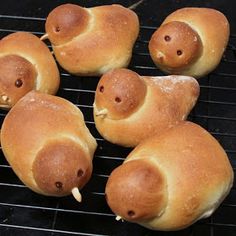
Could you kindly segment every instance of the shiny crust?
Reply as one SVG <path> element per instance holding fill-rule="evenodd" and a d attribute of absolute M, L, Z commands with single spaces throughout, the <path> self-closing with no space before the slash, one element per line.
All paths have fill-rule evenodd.
<path fill-rule="evenodd" d="M 132 71 L 125 69 L 115 69 L 103 75 L 98 83 L 95 95 L 96 104 L 96 108 L 100 111 L 104 107 L 110 111 L 107 115 L 107 118 L 114 119 L 121 119 L 125 118 L 129 116 L 137 110 L 142 104 L 145 98 L 147 89 L 144 81 L 140 79 L 138 74 Z"/>
<path fill-rule="evenodd" d="M 229 161 L 225 152 L 215 138 L 211 136 L 208 132 L 196 124 L 189 122 L 184 122 L 174 127 L 160 136 L 148 139 L 135 148 L 128 156 L 124 163 L 117 171 L 121 172 L 122 166 L 134 162 L 141 162 L 139 167 L 144 166 L 142 161 L 150 162 L 148 163 L 161 172 L 166 180 L 167 187 L 163 188 L 167 202 L 164 204 L 160 215 L 160 209 L 157 210 L 156 217 L 151 217 L 150 220 L 139 218 L 135 222 L 152 229 L 159 230 L 178 230 L 187 227 L 196 221 L 201 218 L 208 217 L 219 205 L 230 191 L 233 183 L 233 171 Z M 107 194 L 108 203 L 115 209 L 130 209 L 126 201 L 121 198 L 123 190 L 118 189 L 116 193 L 117 198 L 110 202 L 108 201 L 112 193 Z M 137 165 L 134 169 L 130 168 L 128 173 L 124 173 L 123 188 L 129 187 L 128 193 L 136 193 L 134 188 L 132 192 L 129 175 L 134 179 L 131 172 L 137 173 Z M 132 198 L 138 201 L 131 204 L 145 208 L 145 202 L 136 196 Z M 112 178 L 105 191 L 109 193 L 109 185 L 113 185 L 113 189 L 120 184 L 114 178 L 111 184 Z M 146 188 L 145 183 L 141 182 L 139 188 Z M 123 218 L 127 219 L 125 215 L 118 215 Z M 158 187 L 156 192 L 161 192 Z M 119 195 L 119 190 L 121 191 L 121 195 Z M 152 192 L 155 192 L 155 187 Z"/>
<path fill-rule="evenodd" d="M 74 153 L 78 153 L 77 156 L 67 156 L 67 158 L 78 158 L 79 153 L 83 153 L 83 158 L 86 163 L 92 161 L 93 155 L 97 145 L 96 142 L 85 125 L 83 116 L 79 109 L 71 103 L 65 99 L 50 95 L 32 91 L 22 98 L 9 112 L 3 122 L 1 133 L 1 141 L 4 154 L 6 158 L 19 178 L 29 187 L 33 190 L 42 194 L 49 195 L 61 196 L 62 194 L 47 192 L 40 188 L 34 178 L 33 167 L 37 157 L 42 159 L 42 153 L 45 153 L 45 158 L 52 153 L 61 152 L 61 159 L 63 162 L 63 152 Z M 62 151 L 69 148 L 69 145 L 72 150 Z M 79 167 L 75 166 L 77 172 Z M 50 176 L 50 172 L 46 173 Z M 81 182 L 81 186 L 85 185 Z M 73 152 L 74 149 L 78 150 Z"/>
<path fill-rule="evenodd" d="M 152 162 L 148 161 L 148 155 L 141 160 L 136 160 L 127 162 L 115 169 L 110 176 L 107 183 L 106 188 L 106 198 L 107 202 L 110 207 L 117 215 L 122 216 L 122 218 L 132 222 L 149 220 L 163 213 L 163 209 L 165 209 L 168 196 L 166 192 L 166 181 L 165 174 L 160 171 Z"/>
<path fill-rule="evenodd" d="M 169 69 L 172 73 L 176 73 L 185 69 L 189 67 L 198 59 L 201 54 L 202 50 L 202 44 L 200 39 L 196 31 L 195 31 L 189 26 L 185 23 L 175 21 L 164 24 L 153 34 L 151 39 L 149 43 L 149 48 L 151 56 L 155 61 L 156 63 Z"/>
<path fill-rule="evenodd" d="M 55 61 L 51 53 L 45 44 L 36 36 L 32 34 L 24 32 L 16 32 L 18 33 L 13 33 L 3 38 L 0 42 L 0 59 L 5 61 L 4 57 L 6 56 L 8 57 L 12 55 L 17 56 L 23 60 L 25 59 L 30 66 L 34 68 L 30 70 L 35 70 L 34 87 L 34 89 L 44 93 L 55 94 L 57 91 L 60 83 L 59 72 Z M 20 90 L 14 90 L 12 95 L 9 90 L 6 89 L 6 85 L 7 83 L 2 80 L 0 86 L 0 95 L 4 94 L 10 96 L 8 97 L 14 96 L 19 97 L 16 93 L 20 92 Z M 12 74 L 15 75 L 14 70 L 16 70 L 13 62 Z M 11 86 L 15 87 L 14 82 Z M 18 64 L 19 71 L 21 69 Z M 21 70 L 28 70 L 26 68 Z M 25 62 L 21 65 L 24 66 Z M 26 93 L 29 91 L 25 91 L 25 95 Z M 19 59 L 17 63 L 19 64 Z M 11 79 L 14 80 L 14 78 Z"/>
<path fill-rule="evenodd" d="M 174 12 L 167 17 L 157 31 L 161 33 L 159 35 L 156 31 L 150 41 L 149 50 L 153 60 L 159 68 L 168 73 L 174 74 L 179 74 L 188 75 L 192 76 L 196 78 L 201 77 L 209 73 L 215 69 L 219 63 L 227 45 L 230 31 L 229 27 L 229 23 L 225 16 L 220 12 L 214 9 L 204 8 L 183 8 Z M 163 33 L 162 37 L 164 38 L 166 33 L 165 30 L 161 30 L 162 27 L 166 27 L 166 24 L 171 25 L 171 23 L 176 24 L 176 22 L 184 23 L 190 27 L 193 31 L 197 33 L 198 37 L 197 41 L 202 44 L 202 49 L 200 54 L 199 51 L 194 49 L 195 45 L 190 43 L 188 49 L 194 59 L 190 64 L 186 64 L 186 66 L 178 68 L 175 64 L 171 66 L 172 62 L 167 60 L 166 64 L 164 63 L 160 63 L 160 61 L 156 56 L 158 55 L 157 51 L 159 48 L 155 47 L 156 41 L 155 37 L 161 37 L 162 32 Z M 176 55 L 176 51 L 183 43 L 183 38 L 187 39 L 189 36 L 183 36 L 179 35 L 181 36 L 176 37 L 176 41 L 173 40 L 173 45 L 177 45 L 174 51 L 173 49 L 174 56 Z M 169 46 L 168 41 L 165 47 L 160 48 L 163 55 L 166 50 L 169 54 L 171 52 Z M 173 28 L 173 34 L 177 34 L 174 26 Z M 182 33 L 181 26 L 179 32 Z M 190 40 L 193 38 L 190 36 Z"/>
<path fill-rule="evenodd" d="M 132 80 L 130 80 L 130 75 L 137 75 L 137 74 L 126 69 L 118 69 L 108 73 L 113 83 L 112 93 L 105 93 L 106 89 L 106 81 L 108 84 L 108 88 L 112 87 L 109 80 L 101 78 L 96 92 L 94 104 L 94 117 L 96 128 L 102 136 L 110 142 L 124 146 L 133 147 L 140 143 L 143 140 L 153 135 L 158 135 L 167 129 L 175 125 L 179 122 L 186 119 L 187 116 L 195 104 L 199 94 L 199 86 L 196 80 L 192 77 L 180 76 L 149 77 L 145 76 L 132 76 Z M 114 108 L 111 109 L 112 105 L 117 106 L 110 97 L 115 97 L 123 92 L 116 88 L 125 88 L 129 89 L 133 87 L 133 81 L 134 79 L 138 80 L 135 86 L 138 87 L 134 90 L 131 89 L 131 93 L 126 90 L 126 94 L 130 95 L 129 99 L 138 98 L 138 102 L 133 112 L 128 113 L 125 111 L 120 113 L 120 119 L 114 111 L 118 110 Z M 102 84 L 104 88 L 104 94 L 102 95 L 96 93 L 100 93 L 100 85 Z M 122 111 L 122 103 L 119 104 L 119 110 Z M 110 100 L 111 104 L 107 105 Z M 100 97 L 104 95 L 104 99 Z M 146 88 L 143 88 L 143 83 Z"/>
<path fill-rule="evenodd" d="M 14 55 L 7 55 L 0 58 L 0 106 L 11 107 L 22 97 L 28 92 L 34 89 L 36 84 L 37 72 L 35 66 L 28 61 L 24 58 L 20 56 Z"/>
<path fill-rule="evenodd" d="M 89 8 L 81 8 L 76 5 L 66 4 L 58 7 L 57 9 L 64 8 L 62 12 L 66 13 L 66 8 L 75 9 L 79 8 L 78 12 L 83 12 L 81 17 L 72 16 L 70 17 L 79 21 L 78 29 L 73 26 L 71 33 L 67 27 L 68 37 L 66 40 L 63 33 L 61 38 L 56 39 L 56 35 L 51 41 L 51 36 L 49 27 L 55 28 L 56 23 L 54 20 L 54 27 L 51 23 L 46 23 L 46 31 L 53 47 L 54 53 L 58 62 L 64 69 L 73 74 L 82 75 L 100 75 L 111 69 L 116 68 L 125 67 L 128 65 L 131 58 L 133 45 L 139 33 L 139 23 L 137 15 L 132 11 L 119 5 L 108 5 Z M 52 22 L 50 15 L 54 14 L 52 10 L 47 19 L 47 22 Z M 61 19 L 67 19 L 68 17 L 64 15 Z M 77 10 L 73 10 L 73 14 L 77 14 Z M 65 27 L 66 23 L 60 23 Z M 52 43 L 56 41 L 56 45 Z M 64 42 L 60 44 L 57 42 Z"/>

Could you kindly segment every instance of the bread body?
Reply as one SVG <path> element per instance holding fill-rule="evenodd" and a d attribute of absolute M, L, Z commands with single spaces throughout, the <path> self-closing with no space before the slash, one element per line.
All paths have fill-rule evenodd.
<path fill-rule="evenodd" d="M 111 69 L 115 68 L 126 67 L 131 59 L 133 46 L 139 32 L 139 23 L 137 15 L 132 11 L 120 5 L 108 5 L 89 8 L 83 8 L 77 5 L 71 4 L 64 4 L 56 8 L 48 15 L 46 23 L 46 32 L 48 37 L 52 44 L 53 50 L 57 60 L 62 67 L 70 73 L 84 76 L 95 75 L 100 75 Z"/>
<path fill-rule="evenodd" d="M 124 163 L 112 172 L 108 180 L 106 188 L 106 197 L 108 204 L 116 215 L 124 219 L 129 221 L 138 223 L 148 228 L 165 231 L 182 229 L 192 224 L 199 219 L 210 216 L 220 204 L 229 192 L 233 183 L 233 171 L 229 161 L 225 152 L 218 142 L 205 130 L 201 127 L 193 123 L 187 122 L 184 122 L 172 128 L 159 137 L 156 136 L 146 140 L 135 148 L 128 156 Z"/>
<path fill-rule="evenodd" d="M 5 108 L 10 108 L 23 96 L 28 92 L 32 90 L 36 90 L 44 93 L 55 94 L 58 89 L 60 81 L 58 68 L 54 59 L 46 45 L 36 36 L 30 33 L 22 32 L 16 32 L 18 33 L 13 33 L 3 38 L 0 42 L 0 107 Z"/>
<path fill-rule="evenodd" d="M 134 147 L 145 139 L 153 135 L 158 135 L 167 129 L 175 125 L 179 122 L 185 119 L 195 104 L 199 94 L 199 85 L 193 77 L 179 76 L 150 77 L 144 76 L 140 76 L 136 73 L 127 69 L 116 69 L 103 75 L 98 84 L 96 91 L 94 105 L 94 118 L 96 127 L 99 132 L 104 138 L 113 143 L 129 147 Z"/>
<path fill-rule="evenodd" d="M 208 74 L 215 69 L 220 62 L 228 42 L 230 30 L 229 27 L 229 23 L 226 17 L 220 12 L 214 9 L 206 8 L 193 8 L 183 8 L 176 11 L 169 15 L 158 29 L 153 34 L 149 43 L 149 48 L 150 54 L 155 64 L 162 70 L 171 74 L 179 74 L 192 76 L 198 78 Z"/>
<path fill-rule="evenodd" d="M 92 158 L 97 145 L 95 140 L 90 133 L 84 122 L 83 116 L 79 109 L 67 100 L 54 96 L 40 93 L 32 91 L 19 100 L 17 104 L 10 110 L 3 122 L 1 133 L 1 140 L 3 152 L 7 160 L 17 175 L 22 181 L 26 185 L 34 191 L 44 195 L 57 196 L 64 196 L 70 194 L 73 188 L 81 188 L 86 184 L 90 177 L 92 172 Z"/>

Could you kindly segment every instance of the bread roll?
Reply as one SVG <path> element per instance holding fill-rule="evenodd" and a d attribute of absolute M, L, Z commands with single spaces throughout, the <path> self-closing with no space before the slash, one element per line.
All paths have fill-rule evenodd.
<path fill-rule="evenodd" d="M 1 132 L 1 142 L 3 152 L 7 160 L 23 183 L 34 191 L 43 195 L 56 196 L 63 196 L 68 195 L 72 192 L 75 198 L 80 202 L 81 198 L 79 190 L 86 184 L 90 177 L 92 172 L 92 158 L 97 145 L 95 140 L 90 133 L 84 122 L 83 116 L 79 109 L 67 100 L 54 96 L 33 91 L 31 91 L 17 102 L 4 119 Z"/>
<path fill-rule="evenodd" d="M 153 135 L 159 135 L 165 130 L 175 125 L 179 122 L 185 119 L 195 104 L 199 94 L 199 86 L 197 82 L 194 78 L 185 76 L 170 76 L 156 77 L 140 76 L 136 73 L 127 69 L 116 69 L 103 75 L 98 84 L 95 95 L 94 108 L 94 118 L 96 127 L 99 132 L 104 138 L 113 143 L 128 147 L 134 147 L 144 139 Z"/>
<path fill-rule="evenodd" d="M 28 92 L 32 90 L 37 90 L 44 93 L 55 94 L 58 89 L 60 81 L 58 69 L 54 59 L 46 45 L 36 36 L 30 33 L 22 32 L 16 32 L 18 33 L 13 33 L 3 38 L 0 42 L 0 108 L 4 108 L 9 109 L 23 96 Z"/>
<path fill-rule="evenodd" d="M 149 43 L 149 48 L 150 54 L 155 64 L 162 70 L 171 74 L 179 74 L 191 76 L 198 78 L 208 74 L 216 68 L 221 59 L 228 42 L 229 36 L 229 23 L 225 16 L 220 12 L 216 10 L 208 8 L 183 8 L 176 11 L 169 15 L 158 29 L 153 34 Z"/>
<path fill-rule="evenodd" d="M 116 215 L 125 220 L 138 223 L 150 229 L 167 231 L 183 229 L 198 220 L 209 216 L 215 211 L 229 192 L 233 183 L 233 171 L 229 161 L 225 152 L 218 142 L 205 130 L 201 127 L 193 123 L 187 122 L 180 122 L 182 123 L 174 127 L 158 137 L 156 136 L 146 140 L 134 149 L 128 156 L 124 163 L 113 171 L 108 180 L 105 191 L 108 204 Z"/>
<path fill-rule="evenodd" d="M 55 8 L 48 16 L 46 22 L 46 34 L 43 39 L 48 37 L 52 44 L 53 50 L 57 60 L 62 67 L 70 73 L 85 76 L 96 75 L 100 75 L 111 69 L 116 68 L 125 67 L 129 64 L 132 54 L 132 49 L 139 32 L 139 21 L 137 15 L 131 10 L 120 5 L 108 5 L 89 8 L 83 8 L 77 5 L 71 4 L 64 4 Z"/>

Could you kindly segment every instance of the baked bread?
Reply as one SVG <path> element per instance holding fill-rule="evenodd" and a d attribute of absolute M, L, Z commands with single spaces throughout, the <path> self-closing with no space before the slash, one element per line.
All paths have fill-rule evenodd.
<path fill-rule="evenodd" d="M 120 5 L 108 5 L 89 8 L 83 8 L 74 4 L 63 4 L 51 11 L 47 18 L 45 27 L 46 33 L 42 38 L 43 39 L 48 38 L 52 44 L 52 46 L 56 59 L 63 68 L 70 73 L 78 75 L 89 76 L 100 75 L 111 69 L 116 68 L 125 67 L 129 64 L 132 54 L 133 47 L 139 32 L 139 21 L 137 15 L 131 10 Z"/>
<path fill-rule="evenodd" d="M 55 196 L 64 196 L 72 193 L 77 200 L 81 202 L 81 197 L 79 190 L 86 184 L 90 177 L 92 172 L 92 158 L 97 145 L 95 140 L 90 133 L 85 124 L 81 111 L 75 106 L 67 100 L 51 95 L 40 93 L 35 91 L 31 91 L 17 102 L 15 106 L 11 109 L 5 118 L 2 126 L 1 137 L 2 150 L 7 160 L 12 167 L 14 171 L 24 184 L 36 192 L 44 195 Z"/>
<path fill-rule="evenodd" d="M 198 78 L 208 74 L 216 68 L 221 59 L 228 42 L 230 30 L 229 27 L 229 23 L 226 17 L 220 12 L 214 9 L 206 8 L 193 8 L 183 8 L 176 11 L 169 15 L 158 29 L 153 34 L 149 43 L 149 48 L 150 54 L 155 64 L 162 70 L 171 74 L 178 74 L 191 76 Z"/>
<path fill-rule="evenodd" d="M 134 149 L 128 156 L 124 163 L 113 171 L 110 176 L 107 183 L 105 192 L 107 201 L 112 210 L 118 217 L 128 221 L 135 222 L 151 229 L 167 231 L 183 229 L 198 220 L 209 216 L 215 211 L 229 192 L 233 183 L 233 171 L 229 161 L 225 152 L 218 142 L 205 130 L 201 127 L 193 123 L 187 122 L 180 122 L 182 123 L 172 128 L 159 137 L 156 136 L 146 140 Z"/>
<path fill-rule="evenodd" d="M 36 36 L 30 33 L 24 32 L 16 32 L 18 33 L 13 33 L 3 38 L 0 42 L 0 108 L 10 109 L 22 96 L 32 90 L 37 90 L 44 93 L 55 94 L 57 91 L 60 83 L 59 72 L 56 63 L 47 46 Z"/>
<path fill-rule="evenodd" d="M 94 119 L 96 127 L 99 132 L 104 138 L 113 143 L 128 147 L 134 147 L 143 140 L 153 135 L 159 135 L 165 130 L 185 119 L 195 104 L 199 94 L 199 87 L 198 83 L 194 78 L 185 76 L 170 76 L 156 77 L 140 76 L 136 73 L 127 69 L 115 69 L 103 75 L 98 84 L 95 95 L 94 108 Z"/>

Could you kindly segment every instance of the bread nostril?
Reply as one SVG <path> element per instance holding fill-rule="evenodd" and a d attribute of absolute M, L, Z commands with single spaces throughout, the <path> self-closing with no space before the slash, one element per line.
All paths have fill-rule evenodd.
<path fill-rule="evenodd" d="M 119 103 L 121 102 L 121 98 L 120 97 L 116 97 L 115 100 L 118 104 Z"/>
<path fill-rule="evenodd" d="M 82 177 L 84 175 L 84 171 L 81 169 L 80 168 L 77 172 L 77 177 Z"/>
<path fill-rule="evenodd" d="M 171 40 L 171 37 L 168 35 L 167 34 L 164 38 L 164 40 L 168 42 L 169 41 Z"/>
<path fill-rule="evenodd" d="M 55 186 L 59 189 L 60 189 L 64 186 L 63 185 L 62 183 L 58 181 L 59 182 L 55 182 Z"/>
<path fill-rule="evenodd" d="M 180 56 L 183 54 L 182 50 L 177 50 L 177 55 Z"/>
<path fill-rule="evenodd" d="M 100 86 L 99 90 L 102 94 L 104 91 L 104 86 Z"/>
<path fill-rule="evenodd" d="M 15 82 L 15 86 L 18 88 L 22 86 L 23 85 L 23 81 L 21 79 L 17 79 Z"/>
<path fill-rule="evenodd" d="M 134 217 L 135 216 L 135 212 L 133 210 L 129 210 L 127 213 L 129 217 Z"/>

